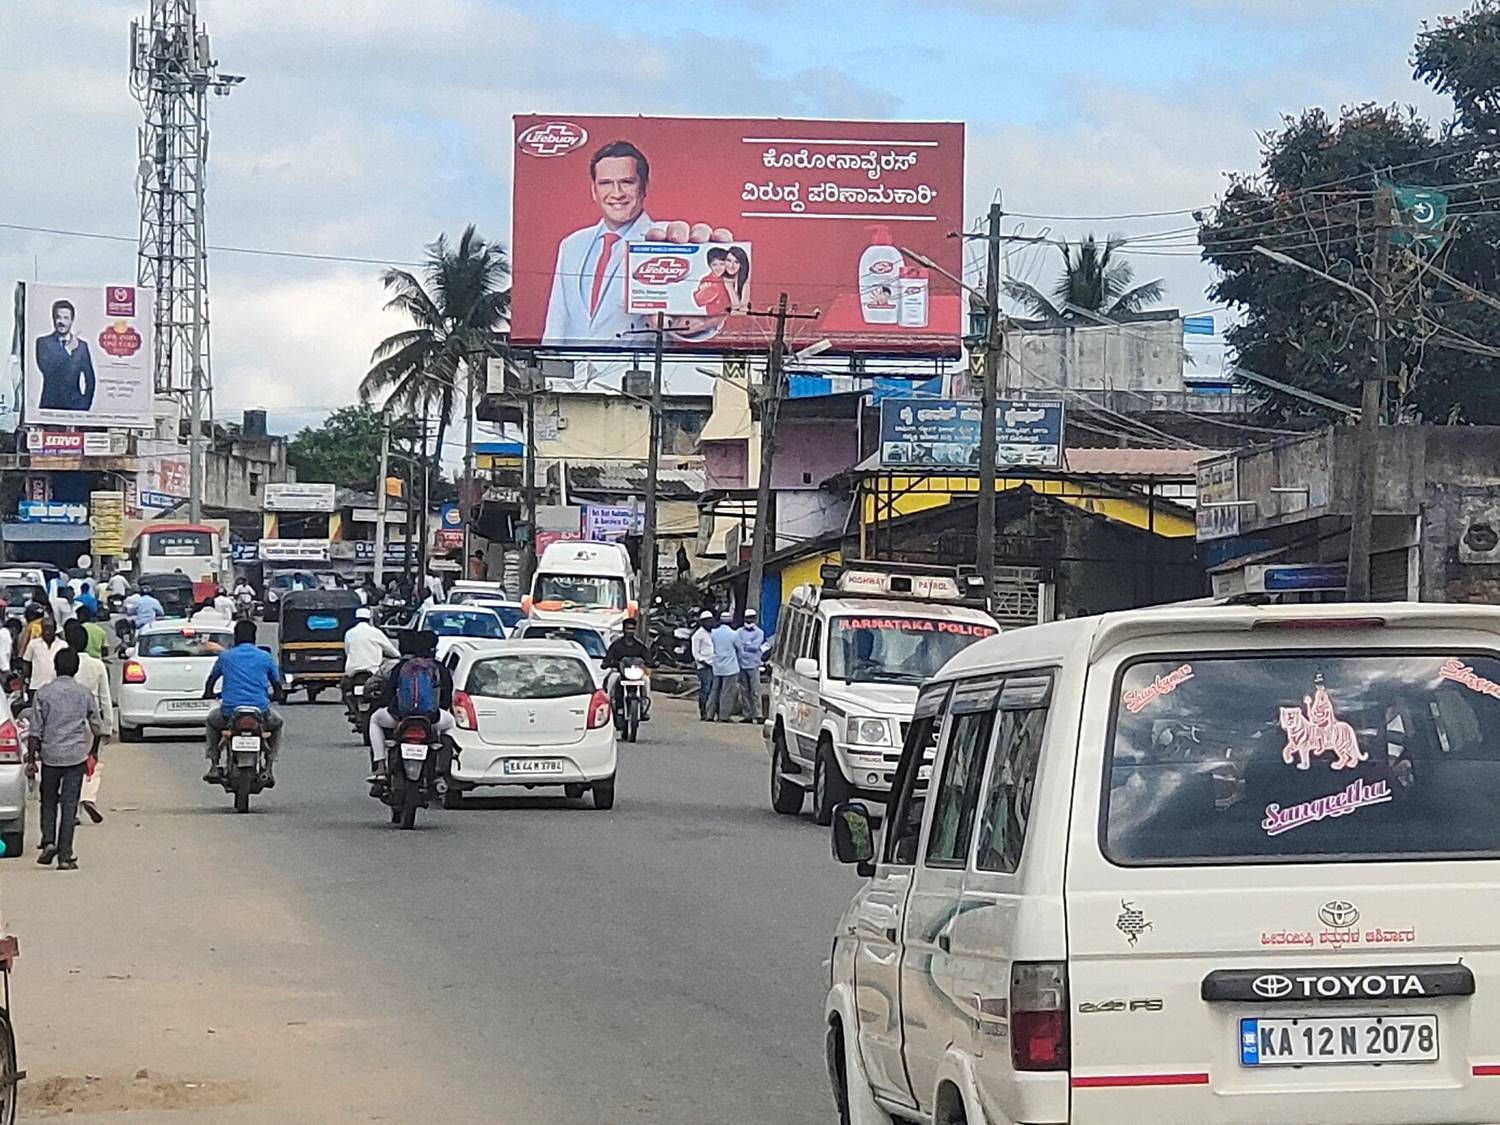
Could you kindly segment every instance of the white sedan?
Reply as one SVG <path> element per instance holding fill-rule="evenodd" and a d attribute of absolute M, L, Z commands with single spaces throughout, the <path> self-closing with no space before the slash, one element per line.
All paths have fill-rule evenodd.
<path fill-rule="evenodd" d="M 139 740 L 145 727 L 202 727 L 216 701 L 203 698 L 203 688 L 218 654 L 234 644 L 228 625 L 194 624 L 172 619 L 143 627 L 136 639 L 133 652 L 123 666 L 118 697 L 119 737 L 124 743 Z"/>
<path fill-rule="evenodd" d="M 561 786 L 570 798 L 590 792 L 595 809 L 610 809 L 614 804 L 617 761 L 616 737 L 611 708 L 601 676 L 576 643 L 550 640 L 514 640 L 497 642 L 466 640 L 453 647 L 454 712 L 458 727 L 451 733 L 459 755 L 452 768 L 445 806 L 459 807 L 464 792 L 480 786 Z"/>

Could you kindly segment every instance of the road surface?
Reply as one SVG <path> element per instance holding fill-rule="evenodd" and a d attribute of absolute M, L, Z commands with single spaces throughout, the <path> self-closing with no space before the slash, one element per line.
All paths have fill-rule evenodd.
<path fill-rule="evenodd" d="M 233 816 L 227 794 L 203 784 L 200 744 L 191 738 L 112 747 L 105 758 L 104 825 L 79 828 L 77 874 L 36 867 L 34 825 L 24 860 L 2 862 L 4 920 L 23 943 L 13 994 L 23 1068 L 22 1117 L 64 1114 L 78 1122 L 499 1122 L 796 1125 L 834 1120 L 822 1064 L 821 1009 L 833 926 L 857 881 L 829 858 L 826 830 L 773 814 L 766 804 L 766 760 L 757 728 L 698 724 L 690 705 L 662 698 L 641 743 L 623 747 L 616 808 L 540 796 L 472 801 L 463 811 L 425 811 L 414 834 L 391 830 L 386 809 L 365 795 L 366 757 L 328 695 L 316 705 L 290 704 L 278 788 L 257 798 L 251 816 Z"/>

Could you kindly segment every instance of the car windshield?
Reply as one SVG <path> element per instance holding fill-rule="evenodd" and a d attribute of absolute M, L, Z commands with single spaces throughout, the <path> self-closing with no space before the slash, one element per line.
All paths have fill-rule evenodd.
<path fill-rule="evenodd" d="M 576 642 L 592 657 L 602 658 L 605 654 L 607 647 L 599 633 L 591 629 L 533 624 L 526 627 L 524 634 L 524 639 L 552 639 Z"/>
<path fill-rule="evenodd" d="M 593 676 L 584 662 L 572 657 L 556 655 L 518 654 L 489 658 L 476 662 L 470 670 L 465 691 L 472 695 L 513 699 L 554 699 L 593 694 L 595 687 Z"/>
<path fill-rule="evenodd" d="M 469 637 L 501 638 L 505 636 L 504 628 L 498 617 L 487 611 L 442 610 L 424 613 L 421 618 L 420 628 L 431 631 L 440 637 L 462 636 Z"/>
<path fill-rule="evenodd" d="M 198 657 L 216 655 L 232 646 L 232 636 L 227 632 L 203 630 L 183 630 L 179 631 L 146 633 L 140 639 L 138 655 L 146 657 Z"/>
<path fill-rule="evenodd" d="M 507 628 L 513 628 L 523 620 L 525 615 L 519 606 L 489 604 L 485 607 L 496 613 Z"/>
<path fill-rule="evenodd" d="M 620 577 L 589 575 L 541 574 L 538 579 L 535 601 L 540 604 L 556 603 L 559 608 L 590 608 L 625 609 L 627 601 L 625 583 Z"/>
<path fill-rule="evenodd" d="M 946 662 L 973 642 L 999 632 L 995 626 L 972 621 L 941 618 L 850 616 L 832 618 L 828 649 L 829 677 L 848 682 L 882 682 L 919 684 L 932 677 Z"/>
<path fill-rule="evenodd" d="M 1395 856 L 1426 858 L 1500 856 L 1500 656 L 1439 653 L 1301 652 L 1141 660 L 1126 667 L 1116 688 L 1103 835 L 1105 852 L 1117 863 L 1321 862 Z"/>
<path fill-rule="evenodd" d="M 0 595 L 9 607 L 21 607 L 31 601 L 40 602 L 44 600 L 43 589 L 39 586 L 28 584 L 7 584 L 0 587 Z"/>

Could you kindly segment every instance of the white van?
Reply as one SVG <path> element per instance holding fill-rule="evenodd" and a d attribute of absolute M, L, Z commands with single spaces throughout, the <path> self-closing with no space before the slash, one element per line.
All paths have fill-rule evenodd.
<path fill-rule="evenodd" d="M 628 551 L 622 543 L 559 541 L 548 545 L 541 556 L 530 593 L 521 602 L 530 619 L 540 622 L 586 623 L 611 638 L 619 632 L 623 621 L 637 614 L 635 575 Z"/>
<path fill-rule="evenodd" d="M 956 570 L 860 560 L 824 569 L 824 587 L 799 586 L 781 611 L 770 659 L 770 699 L 763 731 L 770 751 L 770 800 L 774 810 L 785 815 L 800 814 L 807 791 L 812 791 L 814 821 L 827 826 L 834 807 L 854 794 L 882 795 L 889 790 L 919 686 L 963 648 L 1000 631 L 976 585 Z"/>
<path fill-rule="evenodd" d="M 968 648 L 922 689 L 878 843 L 865 810 L 851 803 L 835 810 L 834 853 L 870 875 L 837 929 L 826 1008 L 829 1073 L 851 1124 L 1024 1122 L 1175 1125 L 1500 1122 L 1500 1005 L 1484 1007 L 1500 990 L 1500 610 L 1491 607 L 1410 604 L 1141 610 L 1025 628 Z"/>

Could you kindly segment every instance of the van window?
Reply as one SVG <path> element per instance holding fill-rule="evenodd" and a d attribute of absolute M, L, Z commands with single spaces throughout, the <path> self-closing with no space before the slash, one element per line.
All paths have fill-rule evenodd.
<path fill-rule="evenodd" d="M 1123 668 L 1116 685 L 1102 828 L 1103 853 L 1116 864 L 1298 863 L 1390 858 L 1426 859 L 1500 857 L 1500 656 L 1423 652 L 1300 651 L 1140 660 Z"/>
<path fill-rule="evenodd" d="M 976 864 L 979 870 L 1013 874 L 1018 868 L 1026 833 L 1047 713 L 1044 708 L 1002 710 L 998 717 L 999 728 L 991 760 L 988 788 L 980 816 Z"/>
<path fill-rule="evenodd" d="M 888 803 L 884 844 L 884 863 L 911 866 L 916 860 L 924 807 L 931 774 L 931 765 L 935 754 L 950 686 L 943 684 L 920 695 L 909 727 Z"/>
<path fill-rule="evenodd" d="M 972 833 L 977 794 L 996 713 L 992 711 L 972 711 L 954 715 L 939 782 L 935 791 L 934 805 L 925 858 L 928 866 L 964 866 Z"/>
<path fill-rule="evenodd" d="M 802 638 L 807 616 L 805 612 L 799 610 L 790 615 L 785 631 L 785 637 L 783 649 L 783 664 L 789 668 L 793 665 L 800 654 Z"/>
<path fill-rule="evenodd" d="M 821 645 L 823 626 L 822 618 L 813 617 L 802 655 L 807 656 L 818 662 L 821 668 L 823 663 L 821 651 Z"/>

